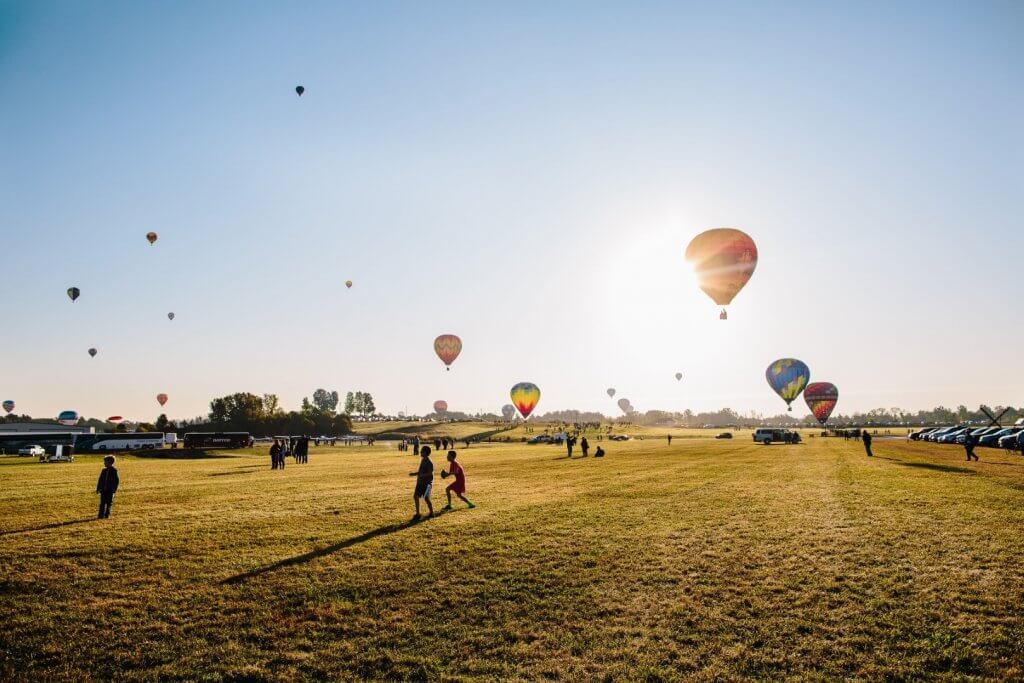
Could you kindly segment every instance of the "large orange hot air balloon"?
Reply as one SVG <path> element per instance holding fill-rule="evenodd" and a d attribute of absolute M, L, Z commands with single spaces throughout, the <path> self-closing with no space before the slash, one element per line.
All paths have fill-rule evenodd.
<path fill-rule="evenodd" d="M 460 354 L 462 347 L 461 339 L 457 336 L 452 334 L 442 334 L 435 339 L 434 344 L 435 353 L 447 365 L 446 369 L 450 370 L 450 366 Z"/>
<path fill-rule="evenodd" d="M 697 274 L 700 288 L 717 304 L 723 307 L 720 319 L 727 319 L 725 308 L 746 284 L 755 270 L 758 258 L 758 253 L 756 245 L 750 236 L 739 230 L 728 228 L 718 228 L 703 232 L 695 237 L 687 247 L 685 256 L 686 260 L 692 263 Z"/>
<path fill-rule="evenodd" d="M 521 382 L 513 386 L 510 392 L 512 402 L 524 419 L 528 418 L 535 408 L 540 398 L 540 390 L 535 384 L 527 382 Z"/>
<path fill-rule="evenodd" d="M 164 393 L 159 393 L 156 398 L 158 402 L 161 406 L 164 406 L 168 400 L 168 395 Z"/>

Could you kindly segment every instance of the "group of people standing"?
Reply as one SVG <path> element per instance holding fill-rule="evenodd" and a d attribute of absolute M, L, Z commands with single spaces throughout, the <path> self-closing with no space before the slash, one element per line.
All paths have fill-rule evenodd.
<path fill-rule="evenodd" d="M 571 459 L 573 456 L 573 450 L 577 443 L 577 436 L 570 435 L 566 437 L 565 442 L 567 450 L 567 457 Z M 590 446 L 586 436 L 581 436 L 579 442 L 580 448 L 583 457 L 588 457 Z M 601 446 L 598 447 L 593 457 L 604 457 L 605 452 Z"/>
<path fill-rule="evenodd" d="M 309 438 L 304 436 L 303 437 L 275 438 L 270 449 L 270 453 L 272 464 L 272 469 L 284 469 L 287 456 L 293 456 L 296 464 L 308 464 Z"/>

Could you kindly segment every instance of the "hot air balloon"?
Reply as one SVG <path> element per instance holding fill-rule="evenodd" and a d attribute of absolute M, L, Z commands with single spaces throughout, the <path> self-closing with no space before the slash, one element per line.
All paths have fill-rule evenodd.
<path fill-rule="evenodd" d="M 612 388 L 608 388 L 606 391 L 609 397 L 614 397 L 615 393 L 616 393 L 616 389 Z"/>
<path fill-rule="evenodd" d="M 175 313 L 173 312 L 169 312 L 167 315 L 168 319 L 172 321 L 173 321 L 175 317 Z"/>
<path fill-rule="evenodd" d="M 124 419 L 123 417 L 118 415 L 119 416 L 112 416 L 108 417 L 106 421 L 116 425 L 121 423 Z"/>
<path fill-rule="evenodd" d="M 627 414 L 633 411 L 630 401 L 626 398 L 622 398 L 618 400 L 617 404 L 622 411 Z"/>
<path fill-rule="evenodd" d="M 72 410 L 65 410 L 58 415 L 57 419 L 60 424 L 67 426 L 72 426 L 76 425 L 79 419 L 79 416 L 77 412 Z"/>
<path fill-rule="evenodd" d="M 809 380 L 810 372 L 806 364 L 799 360 L 790 358 L 775 360 L 766 370 L 766 379 L 771 387 L 788 405 L 788 411 L 792 410 L 791 404 L 805 388 Z"/>
<path fill-rule="evenodd" d="M 510 392 L 510 396 L 513 404 L 524 419 L 528 418 L 535 408 L 540 398 L 540 390 L 535 384 L 527 382 L 521 382 L 513 386 Z"/>
<path fill-rule="evenodd" d="M 156 399 L 161 406 L 164 406 L 168 400 L 168 395 L 164 393 L 161 393 L 156 396 Z"/>
<path fill-rule="evenodd" d="M 95 357 L 97 354 L 97 349 L 95 348 L 90 348 L 89 347 L 88 352 L 91 357 Z"/>
<path fill-rule="evenodd" d="M 296 86 L 295 90 L 298 96 L 302 96 L 305 90 L 305 88 L 301 85 L 297 86 Z"/>
<path fill-rule="evenodd" d="M 15 402 L 12 400 L 5 400 L 2 404 L 4 411 L 9 414 L 14 410 L 15 406 Z"/>
<path fill-rule="evenodd" d="M 516 413 L 516 407 L 511 404 L 505 404 L 501 410 L 503 417 L 507 420 L 511 421 Z"/>
<path fill-rule="evenodd" d="M 353 284 L 354 283 L 350 280 L 346 280 L 345 284 L 346 288 L 351 288 Z"/>
<path fill-rule="evenodd" d="M 447 412 L 448 408 L 447 402 L 443 400 L 438 400 L 433 403 L 433 408 L 436 413 L 442 413 Z"/>
<path fill-rule="evenodd" d="M 152 246 L 158 239 L 158 233 L 151 231 L 146 234 L 146 238 Z"/>
<path fill-rule="evenodd" d="M 80 289 L 76 287 L 72 287 L 67 290 L 67 294 L 73 302 L 79 298 L 80 294 Z"/>
<path fill-rule="evenodd" d="M 821 425 L 825 425 L 838 401 L 838 389 L 834 384 L 827 382 L 817 382 L 808 384 L 804 392 L 805 400 L 810 410 Z"/>
<path fill-rule="evenodd" d="M 460 354 L 462 347 L 461 339 L 457 336 L 452 334 L 442 334 L 435 339 L 434 344 L 434 348 L 437 355 L 445 364 L 450 371 L 450 366 Z"/>
<path fill-rule="evenodd" d="M 676 374 L 675 372 L 675 378 L 679 381 L 681 380 L 683 375 L 682 374 L 681 372 L 677 372 Z"/>
<path fill-rule="evenodd" d="M 697 275 L 700 288 L 717 304 L 723 307 L 720 318 L 727 319 L 726 307 L 749 280 L 756 267 L 758 256 L 756 244 L 745 232 L 730 228 L 717 228 L 702 233 L 693 238 L 686 250 L 685 259 L 692 263 Z"/>

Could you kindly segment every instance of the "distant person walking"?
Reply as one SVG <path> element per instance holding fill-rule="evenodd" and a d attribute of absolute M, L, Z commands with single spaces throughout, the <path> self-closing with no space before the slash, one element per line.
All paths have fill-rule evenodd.
<path fill-rule="evenodd" d="M 419 456 L 421 447 L 421 441 L 418 435 L 413 439 L 413 453 L 415 456 Z"/>
<path fill-rule="evenodd" d="M 973 430 L 968 430 L 965 434 L 965 439 L 964 443 L 966 454 L 966 461 L 978 461 L 979 457 L 974 453 L 975 438 L 971 432 Z"/>
<path fill-rule="evenodd" d="M 865 428 L 862 432 L 861 436 L 866 453 L 868 457 L 873 457 L 872 448 L 872 437 L 869 432 Z"/>
<path fill-rule="evenodd" d="M 100 495 L 100 501 L 98 519 L 109 519 L 113 500 L 113 497 L 117 490 L 119 485 L 119 475 L 117 470 L 114 466 L 116 458 L 112 455 L 108 455 L 103 458 L 104 467 L 101 471 L 97 484 L 96 493 Z"/>
<path fill-rule="evenodd" d="M 568 458 L 572 458 L 573 445 L 574 445 L 572 437 L 567 436 L 565 440 L 567 451 Z"/>
<path fill-rule="evenodd" d="M 580 445 L 583 457 L 588 457 L 589 449 L 589 442 L 585 436 L 580 440 Z"/>
<path fill-rule="evenodd" d="M 447 459 L 449 463 L 449 471 L 442 470 L 441 475 L 443 479 L 450 475 L 455 476 L 455 481 L 446 487 L 447 504 L 443 510 L 452 510 L 452 493 L 455 493 L 457 497 L 467 504 L 469 509 L 475 508 L 475 504 L 470 501 L 465 495 L 466 488 L 464 471 L 460 464 L 456 462 L 457 454 L 453 449 L 447 452 Z"/>
<path fill-rule="evenodd" d="M 308 463 L 308 459 L 309 441 L 308 437 L 301 437 L 296 444 L 296 462 L 303 464 Z"/>
<path fill-rule="evenodd" d="M 431 450 L 429 446 L 423 446 L 420 450 L 421 461 L 417 471 L 409 474 L 413 476 L 417 477 L 414 492 L 415 513 L 412 519 L 413 523 L 421 518 L 420 509 L 420 501 L 422 498 L 428 508 L 428 517 L 433 517 L 433 510 L 430 498 L 433 476 L 433 465 L 430 459 Z"/>
<path fill-rule="evenodd" d="M 278 439 L 275 438 L 270 449 L 270 453 L 272 464 L 272 469 L 278 469 L 282 451 L 282 447 Z"/>

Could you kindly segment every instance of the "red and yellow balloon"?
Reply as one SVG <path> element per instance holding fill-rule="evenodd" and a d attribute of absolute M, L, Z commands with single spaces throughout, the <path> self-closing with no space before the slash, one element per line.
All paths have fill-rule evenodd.
<path fill-rule="evenodd" d="M 457 335 L 451 334 L 442 334 L 437 337 L 434 342 L 434 349 L 436 354 L 445 364 L 447 370 L 450 370 L 450 366 L 457 358 L 461 352 L 462 348 L 462 341 Z"/>
<path fill-rule="evenodd" d="M 538 404 L 541 394 L 539 389 L 535 384 L 528 382 L 520 382 L 513 386 L 510 392 L 510 396 L 512 403 L 516 408 L 524 419 L 528 418 Z"/>
<path fill-rule="evenodd" d="M 749 235 L 739 230 L 731 228 L 717 228 L 703 232 L 692 239 L 687 248 L 685 257 L 693 266 L 697 274 L 700 288 L 717 304 L 723 307 L 720 318 L 727 319 L 727 314 L 724 307 L 728 305 L 750 279 L 756 267 L 758 258 L 757 246 Z"/>

